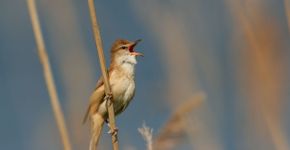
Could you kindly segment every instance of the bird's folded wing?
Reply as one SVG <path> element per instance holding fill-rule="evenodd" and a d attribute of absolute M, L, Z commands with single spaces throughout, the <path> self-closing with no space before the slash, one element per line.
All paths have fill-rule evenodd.
<path fill-rule="evenodd" d="M 97 82 L 95 90 L 97 90 L 100 86 L 104 85 L 104 82 L 103 77 L 102 78 L 101 76 Z"/>
<path fill-rule="evenodd" d="M 102 78 L 100 78 L 97 83 L 96 89 L 95 90 L 91 96 L 90 99 L 89 105 L 83 120 L 83 123 L 85 123 L 88 117 L 94 114 L 98 110 L 99 106 L 104 100 L 105 92 L 104 87 L 104 83 Z"/>

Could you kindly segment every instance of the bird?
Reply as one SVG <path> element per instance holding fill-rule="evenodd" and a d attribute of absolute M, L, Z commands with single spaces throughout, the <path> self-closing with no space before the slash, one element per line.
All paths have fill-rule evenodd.
<path fill-rule="evenodd" d="M 141 56 L 145 56 L 141 53 L 135 51 L 135 46 L 142 40 L 131 41 L 123 39 L 118 39 L 112 45 L 110 53 L 111 53 L 110 66 L 108 72 L 109 81 L 111 89 L 112 102 L 114 108 L 114 112 L 116 116 L 123 112 L 128 106 L 135 94 L 135 66 L 137 63 L 136 57 Z M 90 150 L 95 150 L 96 146 L 99 141 L 104 122 L 108 122 L 108 111 L 106 106 L 104 81 L 102 77 L 97 81 L 97 85 L 90 98 L 89 104 L 86 113 L 84 117 L 83 124 L 89 118 L 91 122 L 91 131 L 92 135 L 90 145 Z M 109 131 L 112 133 L 113 131 Z"/>

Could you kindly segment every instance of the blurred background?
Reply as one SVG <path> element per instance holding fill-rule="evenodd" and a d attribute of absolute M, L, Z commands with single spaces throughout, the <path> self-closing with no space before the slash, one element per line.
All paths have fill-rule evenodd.
<path fill-rule="evenodd" d="M 145 54 L 145 58 L 138 58 L 136 73 L 136 96 L 126 111 L 117 118 L 120 148 L 126 150 L 146 150 L 146 144 L 137 130 L 144 122 L 153 129 L 155 149 L 195 150 L 289 150 L 290 134 L 290 75 L 290 0 L 171 0 L 155 0 L 103 1 L 99 0 L 95 2 L 108 66 L 110 46 L 115 39 L 122 38 L 130 40 L 143 39 L 143 42 L 135 49 Z M 37 51 L 27 7 L 26 0 L 0 0 L 0 116 L 0 150 L 50 150 L 63 149 L 52 111 Z M 36 0 L 44 37 L 70 136 L 74 149 L 88 149 L 89 141 L 89 125 L 81 122 L 88 104 L 88 99 L 101 74 L 91 28 L 87 1 L 71 0 Z M 111 138 L 105 132 L 109 129 L 105 126 L 99 149 L 111 149 Z"/>

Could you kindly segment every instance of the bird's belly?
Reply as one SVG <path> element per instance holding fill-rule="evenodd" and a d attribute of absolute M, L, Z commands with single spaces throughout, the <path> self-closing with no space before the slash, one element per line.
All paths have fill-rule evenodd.
<path fill-rule="evenodd" d="M 117 82 L 119 83 L 112 86 L 112 87 L 114 107 L 115 112 L 118 114 L 124 110 L 128 105 L 131 100 L 132 100 L 135 90 L 135 85 L 134 80 L 126 78 L 126 79 L 121 80 L 124 82 Z"/>
<path fill-rule="evenodd" d="M 132 99 L 134 95 L 135 91 L 135 85 L 134 80 L 126 78 L 122 78 L 124 79 L 120 79 L 119 82 L 111 82 L 110 80 L 113 96 L 113 101 L 115 114 L 117 115 L 123 111 L 128 105 Z M 107 114 L 107 111 L 105 102 L 104 101 L 101 105 L 101 110 L 100 110 L 104 115 Z M 115 83 L 117 84 L 114 84 Z"/>

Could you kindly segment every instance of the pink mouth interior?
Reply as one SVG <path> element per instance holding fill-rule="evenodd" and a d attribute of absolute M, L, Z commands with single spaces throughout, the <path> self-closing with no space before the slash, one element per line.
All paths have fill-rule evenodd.
<path fill-rule="evenodd" d="M 132 52 L 130 53 L 134 52 L 134 49 L 135 45 L 133 45 L 129 47 L 129 52 Z"/>

